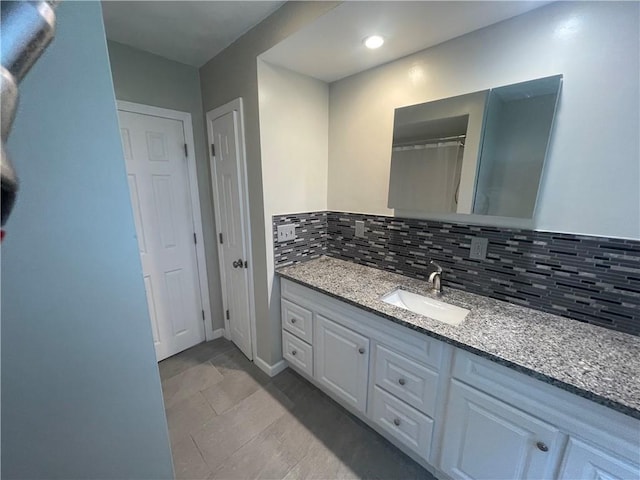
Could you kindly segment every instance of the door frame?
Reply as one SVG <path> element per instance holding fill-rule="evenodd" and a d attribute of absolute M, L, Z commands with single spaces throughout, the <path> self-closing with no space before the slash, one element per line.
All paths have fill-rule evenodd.
<path fill-rule="evenodd" d="M 256 317 L 255 310 L 253 257 L 252 252 L 248 184 L 243 104 L 243 98 L 239 97 L 206 113 L 206 124 L 208 143 L 207 149 L 210 164 L 216 233 L 220 233 L 220 216 L 215 170 L 212 165 L 214 157 L 210 146 L 212 142 L 212 134 L 211 125 L 214 120 L 229 113 L 236 112 L 237 116 L 236 131 L 238 143 L 238 161 L 241 179 L 239 183 L 240 199 L 244 213 L 244 221 L 242 226 L 248 266 L 247 271 L 251 344 L 252 360 L 256 362 L 257 356 Z M 226 299 L 226 287 L 224 265 L 220 260 L 219 264 L 223 301 L 223 310 L 227 310 Z M 225 318 L 225 338 L 230 339 L 230 333 L 229 320 Z M 216 241 L 218 248 L 218 258 L 223 259 L 222 245 Z"/>
<path fill-rule="evenodd" d="M 199 194 L 197 178 L 196 163 L 192 118 L 190 113 L 125 101 L 117 100 L 117 110 L 127 112 L 181 121 L 187 150 L 188 187 L 190 192 L 193 230 L 198 240 L 195 245 L 196 257 L 196 265 L 201 302 L 201 308 L 205 313 L 204 325 L 205 331 L 205 340 L 209 341 L 215 339 L 209 292 L 209 285 L 207 272 Z"/>

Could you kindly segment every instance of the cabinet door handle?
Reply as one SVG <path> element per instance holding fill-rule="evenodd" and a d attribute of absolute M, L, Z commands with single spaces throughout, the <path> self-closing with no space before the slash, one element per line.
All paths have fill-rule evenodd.
<path fill-rule="evenodd" d="M 536 443 L 537 448 L 541 451 L 543 452 L 547 452 L 549 450 L 547 445 L 543 442 L 540 441 Z"/>
<path fill-rule="evenodd" d="M 404 384 L 405 386 L 406 380 L 404 378 L 400 378 L 398 381 L 399 384 L 403 386 Z"/>
<path fill-rule="evenodd" d="M 292 352 L 291 352 L 294 357 L 297 353 L 297 351 L 296 350 L 292 350 Z"/>
<path fill-rule="evenodd" d="M 296 323 L 297 319 L 296 321 L 296 318 L 291 318 L 291 322 L 292 324 Z"/>
<path fill-rule="evenodd" d="M 360 347 L 358 350 L 358 351 L 360 354 L 364 354 L 366 350 L 365 349 L 364 347 Z"/>
<path fill-rule="evenodd" d="M 401 424 L 401 420 L 399 418 L 395 418 L 393 421 L 393 422 L 395 426 L 399 426 Z"/>

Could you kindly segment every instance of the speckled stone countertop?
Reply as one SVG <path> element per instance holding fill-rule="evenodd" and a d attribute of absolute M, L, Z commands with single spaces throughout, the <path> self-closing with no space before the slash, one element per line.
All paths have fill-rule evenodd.
<path fill-rule="evenodd" d="M 550 314 L 458 290 L 446 289 L 438 299 L 471 310 L 461 325 L 451 326 L 383 302 L 378 298 L 400 286 L 407 290 L 422 294 L 428 290 L 428 283 L 393 273 L 329 257 L 321 258 L 277 270 L 279 275 L 410 328 L 472 352 L 636 418 L 640 419 L 640 338 Z"/>

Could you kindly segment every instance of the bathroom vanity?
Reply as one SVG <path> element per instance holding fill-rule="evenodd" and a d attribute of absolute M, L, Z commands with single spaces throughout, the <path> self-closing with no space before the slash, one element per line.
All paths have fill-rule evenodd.
<path fill-rule="evenodd" d="M 640 338 L 457 290 L 447 290 L 438 300 L 470 311 L 461 325 L 448 325 L 384 302 L 380 298 L 398 288 L 428 296 L 429 283 L 333 258 L 325 257 L 280 269 L 283 355 L 290 366 L 438 477 L 473 479 L 557 478 L 561 479 L 614 478 L 624 479 L 640 477 Z"/>

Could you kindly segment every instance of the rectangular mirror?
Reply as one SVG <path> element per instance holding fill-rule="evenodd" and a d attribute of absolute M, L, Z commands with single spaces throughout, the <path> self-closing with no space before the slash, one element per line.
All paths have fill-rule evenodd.
<path fill-rule="evenodd" d="M 562 75 L 549 77 L 402 108 L 395 109 L 388 205 L 404 216 L 407 212 L 438 215 L 461 214 L 529 219 L 533 216 L 560 88 Z"/>

